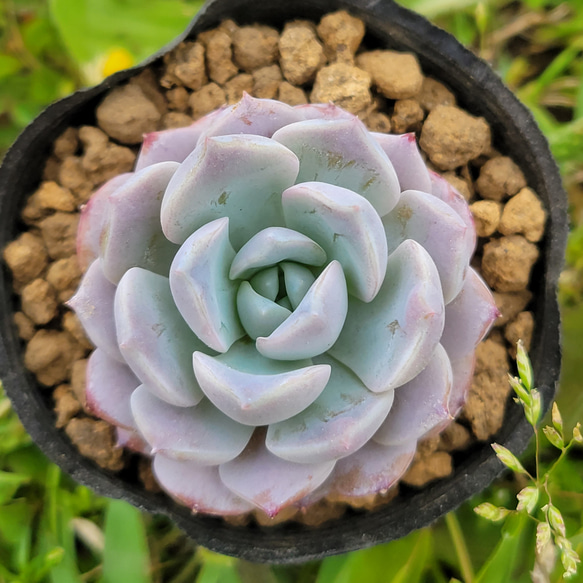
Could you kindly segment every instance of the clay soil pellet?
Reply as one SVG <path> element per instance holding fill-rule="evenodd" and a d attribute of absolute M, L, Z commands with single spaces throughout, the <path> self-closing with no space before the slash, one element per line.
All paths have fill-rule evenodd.
<path fill-rule="evenodd" d="M 534 325 L 529 305 L 533 295 L 528 288 L 532 267 L 539 257 L 538 243 L 544 234 L 546 213 L 536 193 L 528 186 L 521 170 L 509 157 L 495 150 L 490 124 L 457 106 L 455 95 L 439 80 L 424 75 L 414 54 L 385 50 L 369 51 L 361 44 L 365 34 L 364 23 L 343 11 L 324 16 L 320 22 L 296 21 L 286 24 L 282 31 L 262 25 L 239 26 L 231 20 L 178 46 L 155 65 L 110 91 L 96 109 L 97 126 L 70 127 L 56 140 L 44 170 L 43 180 L 22 210 L 22 233 L 4 249 L 4 259 L 12 273 L 15 293 L 20 296 L 20 309 L 13 317 L 22 341 L 25 363 L 45 390 L 53 391 L 56 427 L 62 428 L 83 454 L 105 469 L 119 472 L 135 454 L 117 445 L 114 428 L 90 415 L 84 399 L 85 366 L 91 347 L 75 315 L 64 304 L 74 292 L 82 274 L 74 251 L 79 210 L 99 186 L 117 174 L 131 171 L 144 133 L 185 126 L 223 105 L 237 102 L 245 92 L 257 97 L 278 99 L 291 105 L 331 101 L 357 115 L 372 131 L 400 133 L 414 132 L 429 168 L 443 175 L 470 203 L 479 239 L 477 253 L 472 263 L 491 287 L 501 314 L 487 340 L 478 347 L 475 374 L 465 406 L 457 420 L 438 436 L 420 442 L 414 461 L 401 482 L 418 487 L 451 474 L 454 464 L 452 453 L 491 438 L 501 426 L 510 389 L 507 379 L 518 338 L 529 348 Z M 273 520 L 260 513 L 235 519 L 242 524 L 254 518 L 261 524 L 274 524 L 292 518 L 313 526 L 345 512 L 345 500 L 323 500 L 304 513 L 289 508 Z M 351 503 L 358 508 L 370 508 L 389 502 L 398 492 L 398 486 L 386 493 Z M 139 474 L 146 488 L 156 490 L 146 458 L 140 459 Z"/>

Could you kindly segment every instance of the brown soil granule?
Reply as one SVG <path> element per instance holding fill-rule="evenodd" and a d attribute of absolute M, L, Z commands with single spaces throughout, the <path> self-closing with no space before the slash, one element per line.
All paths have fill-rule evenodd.
<path fill-rule="evenodd" d="M 103 421 L 86 418 L 74 418 L 69 421 L 65 428 L 65 432 L 71 440 L 78 448 L 82 455 L 94 461 L 102 468 L 113 471 L 118 471 L 122 469 L 124 465 L 123 459 L 123 449 L 115 446 L 115 432 L 112 426 Z"/>
<path fill-rule="evenodd" d="M 395 102 L 393 115 L 391 118 L 391 125 L 393 133 L 400 134 L 413 131 L 417 131 L 421 128 L 421 123 L 424 117 L 424 113 L 418 101 L 411 99 L 403 99 Z"/>
<path fill-rule="evenodd" d="M 442 170 L 451 170 L 465 164 L 481 155 L 490 148 L 491 140 L 490 128 L 484 119 L 475 117 L 457 107 L 439 105 L 432 110 L 427 117 L 422 129 L 419 144 L 422 149 L 427 153 L 432 163 Z"/>
<path fill-rule="evenodd" d="M 158 483 L 155 478 L 152 470 L 152 466 L 148 458 L 141 457 L 139 461 L 138 468 L 138 473 L 140 480 L 147 492 L 157 493 L 162 492 L 162 489 Z"/>
<path fill-rule="evenodd" d="M 382 95 L 389 99 L 399 100 L 415 97 L 421 89 L 423 81 L 423 75 L 416 57 L 411 54 L 385 50 L 377 50 L 359 54 L 356 59 L 356 64 L 368 73 L 371 77 L 374 85 Z"/>
<path fill-rule="evenodd" d="M 89 351 L 94 349 L 93 345 L 87 338 L 84 330 L 78 318 L 75 313 L 71 311 L 68 311 L 63 315 L 62 322 L 63 329 L 70 333 L 83 349 Z"/>
<path fill-rule="evenodd" d="M 112 138 L 124 144 L 137 144 L 141 142 L 144 134 L 155 131 L 162 116 L 152 101 L 147 98 L 140 87 L 128 84 L 122 87 L 118 87 L 110 92 L 98 107 L 96 113 L 99 127 Z"/>
<path fill-rule="evenodd" d="M 472 436 L 469 430 L 461 424 L 457 422 L 451 422 L 440 435 L 440 443 L 437 449 L 449 452 L 465 449 L 472 441 Z"/>
<path fill-rule="evenodd" d="M 165 130 L 168 129 L 174 129 L 188 126 L 195 122 L 193 118 L 184 113 L 178 112 L 167 112 L 163 117 L 161 123 L 161 129 Z"/>
<path fill-rule="evenodd" d="M 444 451 L 436 451 L 426 455 L 421 455 L 415 459 L 401 480 L 403 482 L 410 485 L 420 487 L 436 479 L 445 477 L 451 474 L 453 468 L 451 455 Z"/>
<path fill-rule="evenodd" d="M 18 330 L 18 334 L 21 339 L 27 342 L 31 340 L 35 333 L 35 326 L 33 321 L 27 316 L 22 312 L 16 312 L 13 317 L 13 320 Z"/>
<path fill-rule="evenodd" d="M 355 114 L 364 110 L 372 103 L 372 96 L 370 92 L 371 78 L 367 72 L 359 68 L 343 63 L 335 63 L 318 71 L 310 98 L 311 103 L 326 103 L 331 101 L 348 111 Z"/>
<path fill-rule="evenodd" d="M 242 99 L 244 93 L 252 94 L 254 83 L 253 77 L 251 74 L 243 73 L 234 77 L 224 84 L 227 103 L 230 104 L 234 104 L 238 102 Z"/>
<path fill-rule="evenodd" d="M 278 54 L 278 50 L 279 34 L 277 30 L 269 26 L 257 25 L 252 26 L 243 26 L 233 31 L 232 35 L 234 63 L 241 69 L 246 72 L 251 72 L 256 69 L 271 65 L 277 60 Z"/>
<path fill-rule="evenodd" d="M 230 36 L 223 31 L 210 31 L 201 35 L 201 40 L 206 48 L 206 63 L 210 79 L 220 85 L 221 85 L 237 74 L 238 70 L 232 60 L 232 41 Z"/>
<path fill-rule="evenodd" d="M 55 260 L 72 256 L 76 251 L 76 236 L 79 217 L 77 214 L 71 214 L 60 212 L 56 213 L 42 220 L 39 225 L 46 248 L 50 257 Z"/>
<path fill-rule="evenodd" d="M 462 417 L 470 423 L 472 431 L 478 440 L 486 440 L 497 432 L 502 425 L 506 404 L 507 397 L 511 390 L 507 377 L 509 368 L 506 346 L 488 338 L 480 344 L 476 351 L 476 364 L 474 376 L 466 404 L 462 411 Z"/>
<path fill-rule="evenodd" d="M 77 206 L 75 198 L 69 189 L 61 187 L 56 183 L 52 181 L 43 182 L 37 192 L 34 193 L 31 200 L 35 199 L 41 212 L 54 210 L 56 211 L 73 212 Z"/>
<path fill-rule="evenodd" d="M 470 209 L 474 218 L 475 224 L 476 232 L 479 237 L 488 237 L 494 234 L 498 229 L 498 228 L 502 214 L 502 204 L 489 200 L 480 200 L 470 205 Z"/>
<path fill-rule="evenodd" d="M 480 174 L 476 182 L 476 189 L 483 198 L 493 200 L 500 201 L 517 193 L 526 186 L 526 180 L 521 170 L 510 158 L 503 156 L 499 156 L 485 162 L 480 171 Z"/>
<path fill-rule="evenodd" d="M 292 85 L 286 81 L 280 83 L 278 91 L 277 99 L 283 102 L 293 106 L 303 104 L 308 101 L 307 97 L 304 91 L 300 88 L 296 87 Z"/>
<path fill-rule="evenodd" d="M 189 95 L 188 91 L 183 87 L 175 87 L 175 88 L 168 90 L 165 94 L 168 104 L 169 109 L 172 110 L 181 112 L 185 113 L 188 107 Z"/>
<path fill-rule="evenodd" d="M 444 85 L 438 81 L 430 77 L 425 77 L 420 90 L 416 97 L 422 108 L 429 112 L 439 105 L 450 106 L 456 106 L 456 99 L 454 94 Z"/>
<path fill-rule="evenodd" d="M 260 98 L 275 99 L 277 96 L 280 84 L 283 79 L 280 67 L 276 65 L 271 65 L 255 70 L 252 75 L 254 83 L 252 90 L 253 95 Z"/>
<path fill-rule="evenodd" d="M 341 10 L 324 16 L 321 20 L 317 27 L 318 34 L 324 44 L 325 51 L 327 58 L 331 61 L 340 61 L 353 64 L 354 56 L 361 43 L 365 33 L 365 27 L 363 22 L 359 19 L 352 16 L 345 11 Z"/>
<path fill-rule="evenodd" d="M 81 405 L 72 392 L 70 386 L 66 384 L 61 384 L 53 391 L 53 396 L 55 403 L 54 410 L 57 418 L 55 423 L 56 427 L 61 428 L 65 427 L 70 420 L 82 411 Z"/>
<path fill-rule="evenodd" d="M 86 202 L 89 198 L 93 190 L 93 185 L 89 180 L 83 166 L 81 157 L 77 156 L 67 156 L 57 168 L 57 179 L 61 186 L 68 188 L 75 196 L 77 202 L 82 203 Z"/>
<path fill-rule="evenodd" d="M 505 292 L 521 291 L 527 288 L 532 267 L 538 258 L 539 254 L 538 248 L 519 234 L 492 240 L 484 246 L 482 264 L 482 273 L 486 281 L 494 291 Z"/>
<path fill-rule="evenodd" d="M 16 282 L 23 284 L 31 281 L 40 275 L 45 269 L 48 263 L 48 255 L 42 239 L 29 232 L 24 232 L 18 238 L 7 245 L 3 253 L 3 257 L 11 271 L 13 277 Z"/>
<path fill-rule="evenodd" d="M 499 230 L 503 235 L 523 234 L 528 241 L 532 242 L 536 242 L 540 240 L 544 233 L 544 227 L 546 220 L 546 213 L 540 200 L 531 188 L 523 188 L 507 202 L 504 208 L 500 222 Z"/>
<path fill-rule="evenodd" d="M 53 149 L 54 155 L 58 158 L 62 160 L 69 156 L 75 155 L 79 145 L 78 138 L 78 131 L 76 128 L 68 127 L 54 143 Z"/>
<path fill-rule="evenodd" d="M 122 173 L 132 171 L 136 156 L 132 150 L 110 142 L 106 134 L 97 128 L 85 126 L 79 129 L 79 138 L 84 147 L 84 154 L 80 161 L 89 181 L 93 184 L 101 184 Z"/>
<path fill-rule="evenodd" d="M 70 376 L 73 361 L 80 357 L 84 351 L 68 332 L 48 329 L 39 329 L 27 344 L 24 359 L 25 366 L 34 373 L 40 384 L 49 387 L 59 384 L 67 380 Z"/>
<path fill-rule="evenodd" d="M 391 120 L 387 114 L 377 111 L 371 111 L 363 120 L 368 129 L 375 132 L 387 133 L 391 133 L 392 125 Z"/>
<path fill-rule="evenodd" d="M 532 298 L 532 293 L 528 290 L 525 289 L 520 291 L 503 293 L 494 291 L 493 293 L 496 304 L 501 315 L 497 319 L 494 324 L 494 326 L 498 327 L 506 325 L 511 320 L 512 320 L 528 305 Z"/>
<path fill-rule="evenodd" d="M 198 42 L 192 43 L 181 43 L 173 52 L 172 59 L 165 55 L 166 70 L 161 82 L 162 87 L 184 86 L 192 90 L 196 90 L 203 86 L 207 81 L 205 66 L 205 50 L 203 44 Z"/>
<path fill-rule="evenodd" d="M 227 100 L 226 93 L 220 86 L 213 82 L 211 82 L 199 90 L 191 94 L 188 100 L 188 104 L 194 119 L 198 119 L 226 104 Z"/>
<path fill-rule="evenodd" d="M 528 311 L 523 311 L 518 314 L 515 319 L 506 326 L 505 331 L 505 338 L 508 342 L 510 346 L 509 351 L 512 357 L 516 359 L 516 343 L 521 339 L 527 352 L 531 349 L 530 348 L 534 326 L 534 318 L 532 312 Z"/>
<path fill-rule="evenodd" d="M 471 180 L 466 177 L 459 176 L 452 171 L 448 171 L 450 172 L 445 172 L 441 175 L 463 196 L 465 200 L 469 202 L 473 198 L 474 194 L 473 186 Z"/>
<path fill-rule="evenodd" d="M 73 256 L 55 261 L 50 266 L 47 272 L 46 277 L 47 282 L 58 292 L 58 296 L 61 303 L 68 301 L 72 297 L 78 286 L 82 275 L 78 264 L 77 257 Z"/>
<path fill-rule="evenodd" d="M 85 409 L 86 407 L 85 389 L 86 381 L 86 372 L 88 359 L 79 359 L 72 364 L 70 377 L 72 390 L 78 400 Z"/>
<path fill-rule="evenodd" d="M 59 303 L 57 299 L 56 289 L 44 279 L 38 278 L 25 286 L 22 290 L 21 295 L 21 304 L 22 310 L 35 324 L 40 325 L 47 324 L 56 316 Z"/>
<path fill-rule="evenodd" d="M 279 40 L 280 62 L 281 70 L 286 80 L 292 84 L 298 86 L 314 80 L 318 70 L 323 66 L 326 61 L 322 44 L 318 41 L 314 26 L 307 23 L 299 22 L 286 25 Z"/>

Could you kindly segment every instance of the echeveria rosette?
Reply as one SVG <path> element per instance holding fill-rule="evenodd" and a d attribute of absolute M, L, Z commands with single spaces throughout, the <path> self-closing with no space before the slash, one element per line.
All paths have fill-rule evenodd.
<path fill-rule="evenodd" d="M 147 135 L 134 173 L 116 177 L 94 195 L 81 215 L 77 252 L 87 271 L 72 304 L 96 348 L 88 363 L 86 398 L 93 411 L 118 427 L 120 441 L 153 456 L 153 469 L 158 482 L 172 497 L 200 512 L 233 516 L 259 508 L 272 517 L 286 507 L 304 507 L 323 497 L 351 501 L 386 491 L 407 469 L 419 440 L 442 430 L 461 409 L 471 380 L 475 348 L 498 314 L 490 291 L 469 264 L 475 245 L 475 230 L 467 204 L 445 180 L 427 170 L 412 135 L 370 134 L 356 117 L 332 105 L 289 106 L 279 102 L 245 97 L 239 104 L 216 111 L 189 127 Z"/>

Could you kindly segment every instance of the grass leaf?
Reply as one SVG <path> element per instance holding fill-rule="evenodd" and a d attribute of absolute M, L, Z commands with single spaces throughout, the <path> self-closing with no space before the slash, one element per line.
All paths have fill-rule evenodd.
<path fill-rule="evenodd" d="M 145 529 L 142 517 L 138 510 L 125 502 L 117 500 L 111 500 L 106 511 L 104 532 L 105 536 L 105 543 L 103 563 L 103 583 L 150 583 L 150 561 Z"/>

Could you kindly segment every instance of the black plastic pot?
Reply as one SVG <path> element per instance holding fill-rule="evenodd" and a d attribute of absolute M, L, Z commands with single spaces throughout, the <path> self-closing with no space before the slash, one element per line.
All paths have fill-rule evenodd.
<path fill-rule="evenodd" d="M 535 330 L 531 351 L 537 385 L 543 394 L 545 410 L 553 399 L 560 370 L 560 317 L 555 293 L 563 259 L 567 230 L 567 203 L 556 164 L 552 159 L 547 143 L 530 115 L 487 65 L 461 46 L 454 38 L 417 15 L 396 5 L 392 0 L 272 0 L 263 3 L 252 0 L 210 0 L 185 32 L 165 52 L 181 41 L 219 24 L 222 19 L 231 18 L 241 24 L 257 22 L 280 26 L 289 19 L 306 18 L 318 21 L 324 14 L 343 8 L 365 21 L 367 29 L 366 45 L 371 48 L 392 48 L 416 53 L 425 72 L 443 81 L 454 90 L 461 105 L 474 114 L 484 116 L 491 125 L 497 148 L 511 156 L 522 168 L 529 183 L 541 197 L 549 213 L 546 236 L 541 246 L 541 257 L 533 275 Z M 422 489 L 403 488 L 397 498 L 383 508 L 368 512 L 352 511 L 315 529 L 291 523 L 269 528 L 232 526 L 217 518 L 194 515 L 165 496 L 145 492 L 140 485 L 104 471 L 79 454 L 61 430 L 56 430 L 50 400 L 23 366 L 22 346 L 12 321 L 15 299 L 9 276 L 4 269 L 0 284 L 1 317 L 0 373 L 4 386 L 27 430 L 46 454 L 74 479 L 107 496 L 124 499 L 145 510 L 168 515 L 197 542 L 213 550 L 255 561 L 282 563 L 299 562 L 366 547 L 397 538 L 429 524 L 487 486 L 503 469 L 487 442 L 456 456 L 454 474 Z M 18 230 L 19 211 L 41 177 L 42 167 L 54 139 L 68 126 L 94 122 L 94 109 L 109 89 L 141 71 L 148 64 L 160 58 L 161 52 L 138 68 L 116 74 L 97 87 L 81 91 L 51 106 L 24 131 L 7 155 L 0 171 L 0 247 L 14 238 Z M 517 453 L 523 450 L 533 433 L 519 408 L 509 400 L 504 425 L 494 439 Z"/>

